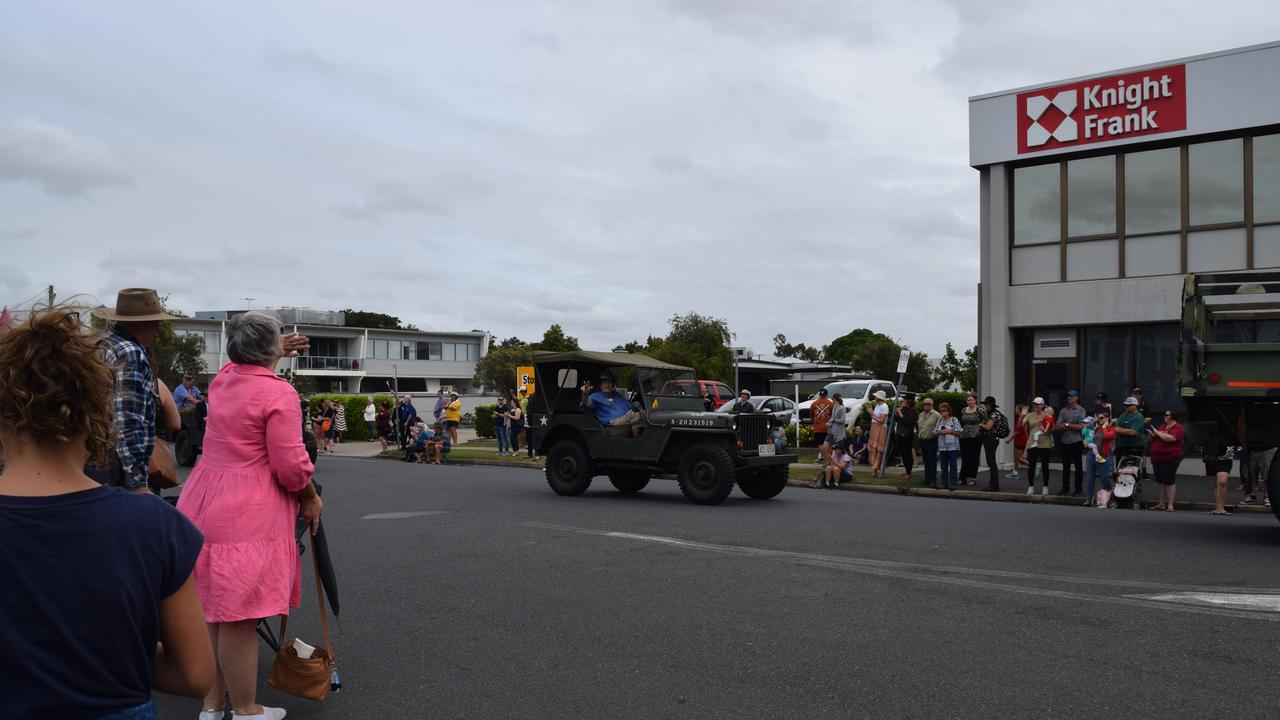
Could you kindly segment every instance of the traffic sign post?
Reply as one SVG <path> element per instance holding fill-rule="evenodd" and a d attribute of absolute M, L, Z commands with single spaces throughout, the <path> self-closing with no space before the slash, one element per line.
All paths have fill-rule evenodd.
<path fill-rule="evenodd" d="M 900 354 L 897 369 L 898 374 L 897 393 L 895 400 L 895 411 L 891 413 L 887 425 L 888 434 L 885 444 L 885 451 L 882 456 L 878 470 L 878 474 L 883 477 L 895 435 L 895 430 L 897 410 L 902 406 L 901 390 L 910 358 L 910 353 L 909 349 L 903 349 Z"/>

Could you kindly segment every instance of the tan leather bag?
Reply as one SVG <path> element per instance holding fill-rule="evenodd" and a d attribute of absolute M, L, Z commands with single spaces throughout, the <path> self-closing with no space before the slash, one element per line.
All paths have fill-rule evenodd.
<path fill-rule="evenodd" d="M 311 553 L 316 584 L 316 591 L 325 648 L 316 648 L 311 658 L 299 658 L 292 639 L 286 639 L 287 615 L 281 617 L 279 639 L 281 645 L 267 679 L 268 684 L 284 693 L 315 701 L 324 701 L 330 691 L 335 659 L 330 638 L 325 602 L 323 597 L 317 559 L 313 547 Z"/>
<path fill-rule="evenodd" d="M 151 457 L 149 467 L 148 481 L 162 489 L 168 489 L 176 487 L 181 483 L 178 473 L 175 453 L 171 443 L 157 437 Z"/>

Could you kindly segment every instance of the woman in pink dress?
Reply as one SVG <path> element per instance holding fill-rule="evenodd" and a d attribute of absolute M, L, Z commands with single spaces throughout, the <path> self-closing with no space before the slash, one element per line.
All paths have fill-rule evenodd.
<path fill-rule="evenodd" d="M 202 457 L 182 489 L 178 507 L 205 535 L 205 543 L 194 569 L 196 587 L 217 658 L 218 680 L 205 698 L 200 720 L 223 720 L 224 689 L 228 691 L 237 720 L 277 720 L 285 716 L 284 709 L 261 707 L 256 701 L 259 656 L 255 628 L 260 619 L 289 613 L 300 601 L 300 562 L 294 535 L 295 518 L 305 517 L 314 533 L 323 506 L 310 480 L 314 469 L 303 444 L 300 400 L 294 388 L 273 373 L 278 360 L 306 347 L 306 338 L 282 337 L 277 318 L 257 310 L 236 316 L 227 326 L 227 351 L 231 362 L 221 369 L 209 387 L 210 403 Z"/>

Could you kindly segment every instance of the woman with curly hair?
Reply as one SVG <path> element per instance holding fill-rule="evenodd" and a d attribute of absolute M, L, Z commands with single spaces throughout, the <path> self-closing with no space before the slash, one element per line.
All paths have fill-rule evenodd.
<path fill-rule="evenodd" d="M 0 629 L 0 677 L 8 690 L 0 695 L 0 718 L 50 717 L 133 720 L 157 718 L 152 689 L 195 697 L 203 696 L 214 679 L 213 657 L 192 576 L 203 538 L 193 525 L 160 498 L 99 484 L 84 474 L 86 458 L 101 466 L 112 460 L 112 400 L 116 381 L 115 370 L 102 360 L 97 338 L 84 329 L 76 312 L 58 308 L 38 312 L 0 339 L 0 437 L 7 465 L 0 479 Z"/>

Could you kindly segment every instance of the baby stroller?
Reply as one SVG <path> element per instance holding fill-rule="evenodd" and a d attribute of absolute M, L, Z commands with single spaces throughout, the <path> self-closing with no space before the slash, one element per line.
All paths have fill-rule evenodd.
<path fill-rule="evenodd" d="M 1115 470 L 1112 474 L 1113 491 L 1107 504 L 1107 508 L 1141 509 L 1145 507 L 1142 490 L 1143 482 L 1147 477 L 1144 454 L 1137 455 L 1123 455 L 1118 461 Z"/>

